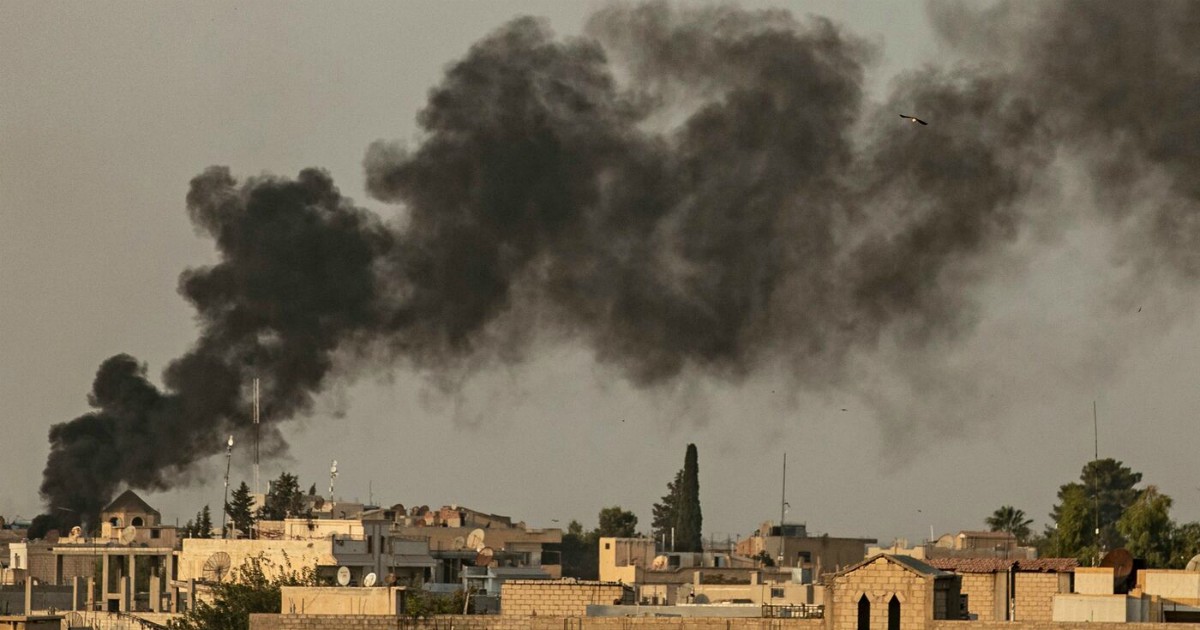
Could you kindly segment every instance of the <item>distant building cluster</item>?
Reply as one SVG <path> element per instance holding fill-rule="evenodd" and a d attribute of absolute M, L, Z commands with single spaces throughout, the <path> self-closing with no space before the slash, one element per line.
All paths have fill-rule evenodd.
<path fill-rule="evenodd" d="M 303 517 L 261 522 L 234 538 L 180 536 L 182 530 L 162 524 L 159 512 L 128 490 L 103 509 L 99 529 L 91 536 L 80 529 L 29 541 L 15 522 L 0 528 L 4 565 L 0 578 L 0 610 L 24 612 L 33 628 L 36 613 L 136 615 L 153 624 L 179 614 L 211 596 L 212 585 L 238 579 L 239 568 L 255 562 L 266 572 L 304 574 L 314 578 L 309 585 L 282 587 L 279 624 L 268 614 L 252 618 L 253 629 L 338 627 L 349 618 L 408 617 L 418 595 L 463 594 L 463 614 L 483 615 L 480 627 L 519 628 L 522 619 L 549 619 L 550 627 L 585 627 L 569 620 L 613 618 L 724 618 L 728 628 L 760 628 L 737 621 L 748 618 L 786 620 L 808 630 L 969 630 L 971 623 L 1010 623 L 1014 629 L 1044 630 L 1047 624 L 1200 622 L 1200 559 L 1186 570 L 1148 570 L 1135 559 L 1113 551 L 1099 567 L 1081 567 L 1074 558 L 1041 558 L 1006 532 L 959 531 L 913 546 L 902 540 L 881 548 L 874 539 L 810 534 L 804 524 L 764 522 L 747 537 L 694 552 L 674 552 L 666 540 L 643 537 L 600 537 L 596 543 L 598 579 L 563 578 L 563 530 L 531 527 L 512 518 L 455 505 L 381 507 L 306 497 Z"/>

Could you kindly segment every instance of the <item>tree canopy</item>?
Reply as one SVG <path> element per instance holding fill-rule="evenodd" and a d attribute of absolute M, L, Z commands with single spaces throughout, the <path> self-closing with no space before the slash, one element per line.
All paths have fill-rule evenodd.
<path fill-rule="evenodd" d="M 684 551 L 702 551 L 702 515 L 699 498 L 698 465 L 698 454 L 695 444 L 689 444 L 686 449 L 684 466 L 667 485 L 667 494 L 652 507 L 653 515 L 652 527 L 655 537 L 661 540 L 675 541 L 675 550 Z"/>
<path fill-rule="evenodd" d="M 251 531 L 255 522 L 254 513 L 254 499 L 247 484 L 243 481 L 232 494 L 231 499 L 224 507 L 229 517 L 233 530 L 240 532 L 242 537 L 251 537 Z"/>
<path fill-rule="evenodd" d="M 1019 544 L 1023 544 L 1029 539 L 1031 531 L 1029 526 L 1033 523 L 1032 519 L 1027 519 L 1024 511 L 1008 505 L 999 508 L 989 517 L 985 521 L 992 532 L 1005 532 L 1013 535 L 1017 540 Z"/>
<path fill-rule="evenodd" d="M 636 536 L 637 516 L 632 512 L 624 510 L 618 505 L 601 509 L 598 516 L 599 526 L 596 533 L 598 537 L 618 537 L 627 538 Z"/>
<path fill-rule="evenodd" d="M 304 510 L 304 497 L 299 488 L 298 480 L 296 476 L 285 471 L 280 474 L 279 478 L 272 482 L 270 490 L 265 499 L 265 504 L 260 515 L 261 520 L 282 520 L 288 517 L 299 517 Z"/>

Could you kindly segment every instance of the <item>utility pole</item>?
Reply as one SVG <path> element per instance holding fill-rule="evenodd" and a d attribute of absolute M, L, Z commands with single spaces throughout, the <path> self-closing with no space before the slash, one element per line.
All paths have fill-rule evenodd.
<path fill-rule="evenodd" d="M 234 444 L 234 440 L 231 434 L 227 441 L 227 467 L 224 478 L 224 497 L 222 515 L 222 538 L 227 538 L 226 518 L 228 515 L 229 478 L 230 472 L 232 448 Z"/>
<path fill-rule="evenodd" d="M 783 536 L 783 528 L 786 511 L 786 452 L 784 452 L 783 457 L 782 478 L 781 501 L 780 535 Z"/>
<path fill-rule="evenodd" d="M 256 494 L 260 493 L 260 436 L 259 432 L 260 416 L 260 407 L 259 403 L 260 383 L 259 378 L 256 377 L 253 382 L 253 413 L 254 435 L 254 491 Z"/>
<path fill-rule="evenodd" d="M 1094 453 L 1092 483 L 1093 487 L 1094 507 L 1094 511 L 1096 546 L 1097 551 L 1094 560 L 1094 566 L 1098 565 L 1101 551 L 1103 547 L 1100 534 L 1100 519 L 1098 489 L 1098 463 L 1099 459 L 1098 454 L 1098 422 L 1097 405 L 1095 400 L 1093 400 L 1094 440 Z"/>

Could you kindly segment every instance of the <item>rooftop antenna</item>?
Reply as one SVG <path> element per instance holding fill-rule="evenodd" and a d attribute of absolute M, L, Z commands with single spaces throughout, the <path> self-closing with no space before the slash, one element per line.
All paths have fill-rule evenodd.
<path fill-rule="evenodd" d="M 234 444 L 233 435 L 229 435 L 227 442 L 227 467 L 224 479 L 224 491 L 225 495 L 223 504 L 222 517 L 222 538 L 227 538 L 226 522 L 226 518 L 228 514 L 228 499 L 229 479 L 231 458 L 232 448 Z"/>
<path fill-rule="evenodd" d="M 260 456 L 259 439 L 260 407 L 259 403 L 260 383 L 259 378 L 255 377 L 253 383 L 254 388 L 253 407 L 254 441 L 254 464 L 253 468 L 254 482 L 254 490 L 256 494 L 260 494 Z"/>
<path fill-rule="evenodd" d="M 1097 471 L 1099 457 L 1098 454 L 1098 422 L 1097 405 L 1095 400 L 1093 400 L 1094 442 L 1093 481 L 1092 479 L 1094 503 L 1095 532 L 1097 549 L 1096 561 L 1098 561 L 1102 548 L 1102 542 L 1100 536 L 1100 520 L 1099 505 Z"/>
<path fill-rule="evenodd" d="M 784 452 L 783 457 L 782 482 L 781 499 L 780 537 L 784 535 L 784 520 L 786 512 L 786 452 Z"/>
<path fill-rule="evenodd" d="M 329 493 L 330 501 L 334 501 L 334 480 L 337 475 L 337 461 L 333 460 L 331 464 L 330 471 L 330 480 Z"/>

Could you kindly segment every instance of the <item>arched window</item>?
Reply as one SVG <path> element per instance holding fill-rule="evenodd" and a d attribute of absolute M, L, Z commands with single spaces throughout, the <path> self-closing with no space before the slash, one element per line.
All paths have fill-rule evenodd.
<path fill-rule="evenodd" d="M 857 630 L 870 630 L 870 603 L 865 593 L 860 599 L 858 603 L 858 619 Z"/>
<path fill-rule="evenodd" d="M 140 517 L 134 517 L 131 521 L 131 525 L 135 526 L 136 527 L 141 527 L 144 523 L 142 518 Z"/>
<path fill-rule="evenodd" d="M 896 595 L 893 595 L 889 602 L 888 609 L 888 630 L 900 630 L 901 610 L 901 605 Z"/>

